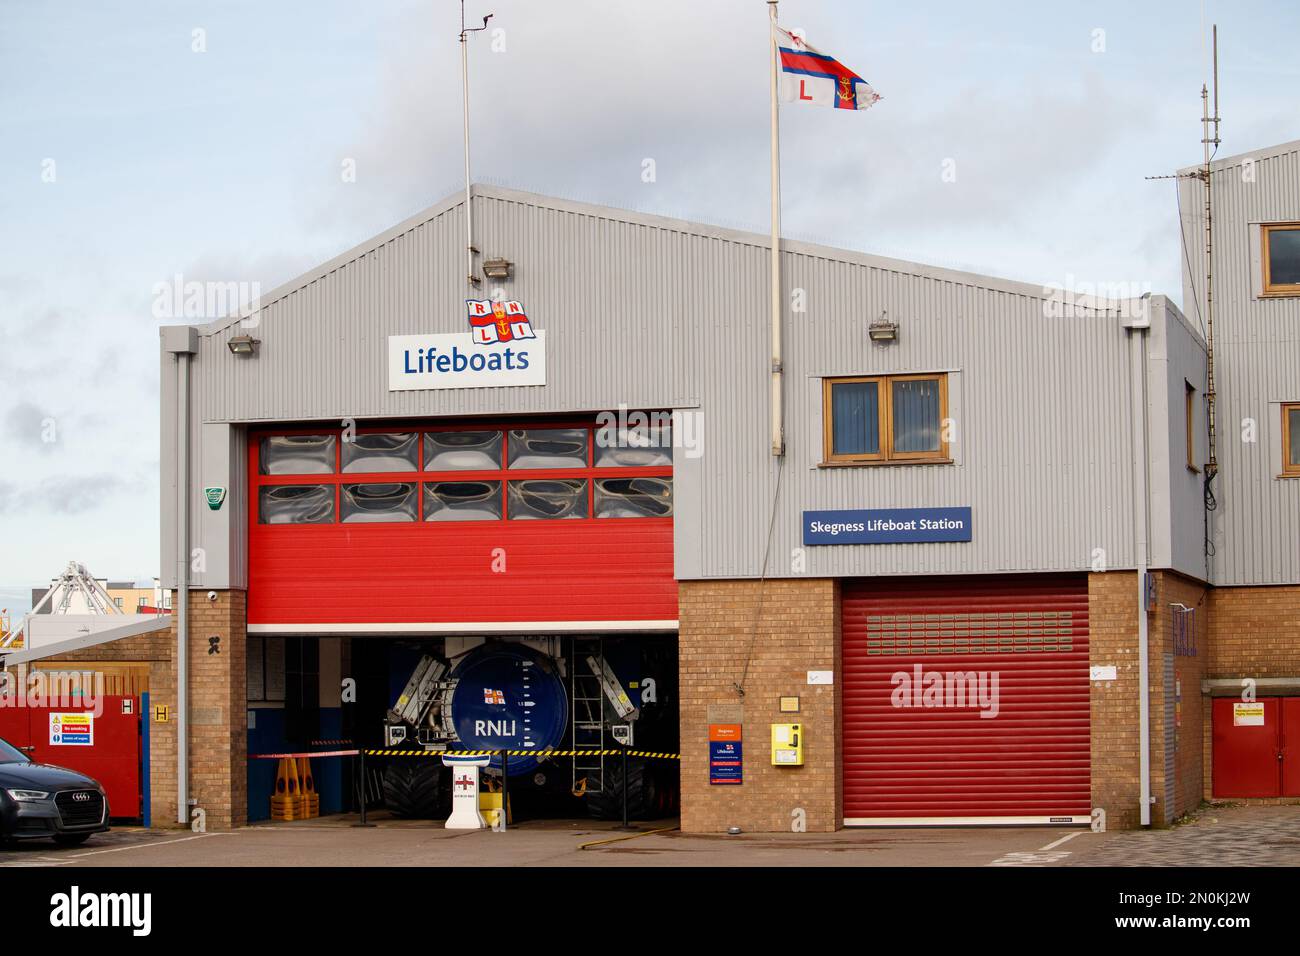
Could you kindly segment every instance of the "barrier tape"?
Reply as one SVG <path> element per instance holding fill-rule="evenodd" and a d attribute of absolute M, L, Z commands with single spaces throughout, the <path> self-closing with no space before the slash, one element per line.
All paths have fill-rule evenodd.
<path fill-rule="evenodd" d="M 323 739 L 310 741 L 310 746 L 324 746 L 351 745 L 355 746 L 355 742 L 351 739 Z"/>
<path fill-rule="evenodd" d="M 337 751 L 289 753 L 249 754 L 247 759 L 273 759 L 326 757 L 341 756 L 356 756 L 361 752 L 358 750 L 341 750 Z"/>
<path fill-rule="evenodd" d="M 620 756 L 625 752 L 617 749 L 609 750 L 451 750 L 376 749 L 282 753 L 249 754 L 247 759 L 273 759 L 354 756 L 363 753 L 367 756 L 388 757 L 440 757 L 444 755 L 467 757 L 508 755 L 512 757 L 525 756 L 541 757 Z M 680 760 L 680 754 L 657 752 L 629 750 L 627 756 L 651 759 Z"/>
<path fill-rule="evenodd" d="M 556 757 L 593 756 L 620 756 L 625 752 L 617 749 L 609 750 L 460 750 L 452 751 L 381 749 L 365 749 L 365 756 L 434 757 L 440 757 L 444 754 L 465 757 L 506 755 L 511 756 Z M 680 760 L 680 754 L 630 750 L 626 752 L 628 756 L 655 759 Z"/>

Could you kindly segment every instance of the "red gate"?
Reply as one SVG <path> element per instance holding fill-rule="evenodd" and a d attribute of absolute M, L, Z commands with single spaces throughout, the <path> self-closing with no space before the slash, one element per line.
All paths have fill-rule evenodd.
<path fill-rule="evenodd" d="M 105 789 L 113 818 L 142 818 L 141 759 L 141 725 L 140 702 L 138 697 L 105 696 L 100 698 L 102 712 L 78 703 L 65 707 L 37 707 L 17 706 L 0 708 L 0 738 L 23 750 L 36 762 L 59 766 L 85 774 L 97 780 Z"/>
<path fill-rule="evenodd" d="M 1215 698 L 1212 707 L 1213 747 L 1213 795 L 1217 797 L 1258 798 L 1300 796 L 1300 698 L 1260 698 L 1252 702 L 1229 698 Z"/>

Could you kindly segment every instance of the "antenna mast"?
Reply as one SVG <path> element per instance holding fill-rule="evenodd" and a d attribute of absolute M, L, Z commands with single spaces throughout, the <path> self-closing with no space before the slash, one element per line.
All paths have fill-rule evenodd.
<path fill-rule="evenodd" d="M 461 52 L 463 103 L 463 133 L 465 189 L 465 211 L 467 235 L 467 282 L 471 288 L 480 285 L 480 280 L 474 271 L 474 256 L 477 251 L 473 244 L 472 210 L 471 202 L 470 140 L 467 43 L 469 33 L 484 31 L 493 14 L 483 17 L 483 26 L 476 28 L 465 28 L 465 1 L 461 0 L 461 29 L 459 35 Z"/>
<path fill-rule="evenodd" d="M 1209 456 L 1206 468 L 1207 481 L 1212 480 L 1217 473 L 1216 399 L 1214 337 L 1213 260 L 1213 221 L 1211 161 L 1220 143 L 1219 124 L 1217 38 L 1217 25 L 1213 25 L 1213 64 L 1212 71 L 1213 93 L 1213 116 L 1210 112 L 1210 92 L 1204 83 L 1202 89 L 1203 163 L 1199 177 L 1204 185 L 1204 207 L 1206 263 L 1207 381 L 1207 415 Z"/>

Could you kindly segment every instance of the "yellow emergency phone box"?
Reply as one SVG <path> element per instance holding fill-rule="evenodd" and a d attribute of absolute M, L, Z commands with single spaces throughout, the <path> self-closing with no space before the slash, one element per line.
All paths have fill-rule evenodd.
<path fill-rule="evenodd" d="M 771 724 L 771 763 L 775 766 L 801 766 L 803 762 L 803 734 L 802 725 L 797 723 L 780 724 Z"/>

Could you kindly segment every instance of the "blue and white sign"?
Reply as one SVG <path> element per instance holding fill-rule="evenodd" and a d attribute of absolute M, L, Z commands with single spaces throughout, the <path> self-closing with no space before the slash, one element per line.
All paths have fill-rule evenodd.
<path fill-rule="evenodd" d="M 882 509 L 812 511 L 803 512 L 803 544 L 808 545 L 828 545 L 957 542 L 972 541 L 971 520 L 971 507 L 949 507 L 944 508 Z"/>
<path fill-rule="evenodd" d="M 546 385 L 545 331 L 536 331 L 530 338 L 490 343 L 476 342 L 472 332 L 443 334 L 388 336 L 389 391 Z"/>

